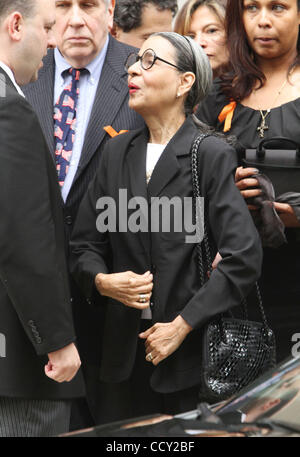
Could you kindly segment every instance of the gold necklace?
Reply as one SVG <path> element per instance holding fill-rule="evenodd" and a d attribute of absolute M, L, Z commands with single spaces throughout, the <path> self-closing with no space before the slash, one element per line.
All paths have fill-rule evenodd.
<path fill-rule="evenodd" d="M 268 130 L 269 126 L 267 125 L 265 120 L 271 110 L 271 108 L 270 108 L 266 110 L 264 114 L 263 110 L 259 109 L 261 116 L 261 122 L 259 126 L 258 125 L 257 130 L 259 133 L 260 138 L 264 138 L 264 131 Z M 292 74 L 294 70 L 295 66 L 291 72 L 290 72 L 277 92 L 276 96 L 271 105 L 271 107 L 274 106 L 279 96 L 282 92 L 286 85 L 288 81 L 288 79 Z"/>

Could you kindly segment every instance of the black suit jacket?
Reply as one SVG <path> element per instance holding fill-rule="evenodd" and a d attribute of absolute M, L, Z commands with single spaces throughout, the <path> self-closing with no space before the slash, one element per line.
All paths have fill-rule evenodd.
<path fill-rule="evenodd" d="M 59 384 L 45 376 L 44 367 L 48 360 L 47 354 L 63 347 L 75 340 L 71 308 L 67 269 L 64 253 L 64 239 L 63 216 L 60 192 L 57 182 L 56 171 L 35 113 L 27 101 L 19 95 L 8 76 L 0 69 L 1 76 L 5 76 L 5 96 L 0 97 L 0 203 L 1 211 L 0 234 L 0 331 L 6 338 L 6 356 L 0 359 L 0 396 L 52 399 L 76 397 L 82 394 L 82 380 L 78 376 L 70 383 Z"/>
<path fill-rule="evenodd" d="M 150 269 L 154 275 L 154 286 L 152 298 L 153 322 L 169 322 L 179 314 L 194 328 L 178 350 L 157 366 L 151 380 L 152 387 L 158 392 L 173 392 L 196 385 L 200 378 L 201 342 L 201 328 L 213 316 L 239 304 L 259 277 L 262 257 L 260 241 L 248 210 L 234 182 L 234 173 L 236 166 L 235 152 L 228 144 L 215 137 L 206 138 L 201 145 L 199 168 L 201 188 L 201 194 L 204 198 L 211 236 L 215 246 L 223 258 L 205 286 L 200 287 L 196 245 L 185 242 L 186 232 L 120 232 L 98 233 L 95 222 L 101 211 L 96 209 L 96 201 L 103 196 L 112 197 L 117 204 L 117 229 L 119 225 L 119 189 L 127 189 L 128 200 L 137 195 L 149 200 L 153 197 L 192 197 L 190 150 L 193 140 L 199 132 L 190 116 L 166 147 L 157 164 L 147 188 L 145 173 L 148 129 L 140 130 L 123 135 L 109 142 L 103 154 L 101 163 L 94 180 L 81 204 L 72 240 L 72 270 L 79 284 L 89 297 L 94 293 L 94 278 L 97 273 L 119 272 L 129 270 L 141 274 Z M 113 300 L 108 300 L 100 375 L 102 380 L 109 382 L 118 382 L 129 378 L 133 366 L 140 323 L 141 311 L 129 308 Z"/>

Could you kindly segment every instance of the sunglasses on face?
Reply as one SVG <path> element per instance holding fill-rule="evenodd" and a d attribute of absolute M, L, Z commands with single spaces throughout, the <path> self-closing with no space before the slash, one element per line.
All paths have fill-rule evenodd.
<path fill-rule="evenodd" d="M 155 51 L 149 48 L 145 50 L 141 56 L 138 53 L 134 52 L 130 54 L 129 55 L 125 63 L 125 69 L 128 73 L 128 69 L 137 62 L 139 61 L 142 69 L 147 70 L 149 70 L 153 66 L 157 59 L 158 60 L 159 60 L 178 69 L 178 70 L 182 71 L 178 66 L 161 58 L 156 55 Z"/>

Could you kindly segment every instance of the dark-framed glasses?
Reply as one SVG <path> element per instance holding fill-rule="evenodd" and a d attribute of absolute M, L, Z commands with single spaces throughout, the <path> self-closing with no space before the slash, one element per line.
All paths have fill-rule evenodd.
<path fill-rule="evenodd" d="M 128 69 L 137 62 L 140 61 L 140 64 L 143 70 L 149 70 L 154 64 L 156 60 L 159 60 L 178 69 L 178 70 L 182 71 L 179 67 L 174 64 L 163 59 L 157 56 L 154 50 L 149 48 L 145 50 L 141 56 L 138 53 L 134 52 L 130 54 L 129 55 L 125 63 L 125 69 L 128 73 Z"/>

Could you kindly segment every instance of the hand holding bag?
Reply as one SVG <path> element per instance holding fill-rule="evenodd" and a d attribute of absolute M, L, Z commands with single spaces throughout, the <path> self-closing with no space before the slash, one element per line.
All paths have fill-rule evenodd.
<path fill-rule="evenodd" d="M 276 364 L 275 341 L 273 332 L 268 326 L 261 299 L 259 288 L 256 283 L 257 293 L 262 322 L 248 321 L 246 301 L 243 302 L 244 318 L 240 319 L 218 315 L 207 324 L 203 333 L 203 347 L 201 388 L 200 395 L 208 402 L 216 402 L 224 400 L 234 394 Z M 198 261 L 201 285 L 205 283 L 207 270 L 212 271 L 212 265 L 209 242 L 204 219 L 204 237 L 202 242 L 197 245 L 198 253 Z M 207 134 L 201 134 L 193 143 L 191 152 L 193 191 L 194 199 L 201 196 L 199 183 L 198 168 L 199 146 Z M 196 226 L 200 225 L 199 214 L 196 210 Z"/>

